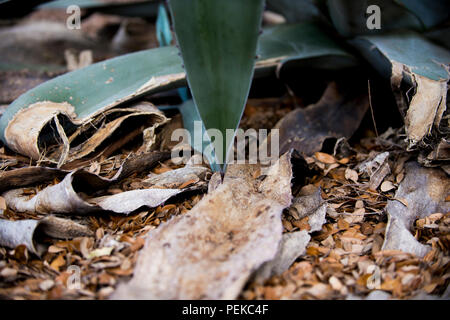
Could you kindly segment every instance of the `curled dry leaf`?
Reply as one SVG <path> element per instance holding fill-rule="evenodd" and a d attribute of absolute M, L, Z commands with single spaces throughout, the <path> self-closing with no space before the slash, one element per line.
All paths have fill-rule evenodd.
<path fill-rule="evenodd" d="M 237 297 L 252 272 L 265 262 L 273 259 L 277 252 L 282 236 L 281 212 L 291 203 L 291 190 L 290 186 L 292 175 L 290 153 L 286 153 L 273 165 L 267 171 L 267 176 L 262 182 L 252 178 L 254 173 L 258 169 L 257 165 L 230 165 L 222 184 L 206 196 L 187 214 L 178 216 L 149 232 L 144 249 L 140 253 L 132 280 L 118 288 L 112 298 L 117 299 L 233 299 Z"/>
<path fill-rule="evenodd" d="M 378 154 L 374 157 L 364 162 L 358 166 L 359 172 L 364 175 L 366 175 L 370 178 L 369 187 L 370 189 L 375 190 L 377 189 L 384 179 L 391 171 L 388 160 L 389 156 L 389 152 L 385 152 Z"/>
<path fill-rule="evenodd" d="M 359 126 L 360 123 L 369 106 L 368 101 L 367 94 L 358 92 L 358 90 L 346 88 L 344 84 L 331 83 L 325 91 L 321 99 L 315 104 L 311 105 L 304 109 L 296 109 L 289 113 L 278 122 L 274 129 L 279 129 L 280 153 L 285 152 L 293 148 L 306 156 L 311 156 L 322 149 L 323 142 L 328 138 L 339 138 L 343 137 L 350 138 Z M 322 153 L 318 156 L 327 163 L 335 163 L 337 159 L 331 160 L 331 156 L 324 158 Z M 270 144 L 270 135 L 268 140 Z"/>
<path fill-rule="evenodd" d="M 413 32 L 404 31 L 381 36 L 374 35 L 370 36 L 361 36 L 352 42 L 369 61 L 375 62 L 374 66 L 383 74 L 390 77 L 391 85 L 396 98 L 398 107 L 404 116 L 405 127 L 409 148 L 420 146 L 425 150 L 435 149 L 445 131 L 441 129 L 449 125 L 444 114 L 447 107 L 447 84 L 450 78 L 450 74 L 448 70 L 448 64 L 450 60 L 450 54 L 448 50 L 433 43 L 421 35 Z M 410 88 L 406 95 L 403 89 L 406 84 Z"/>
<path fill-rule="evenodd" d="M 4 134 L 10 148 L 35 160 L 44 160 L 57 163 L 59 167 L 72 162 L 99 157 L 100 155 L 107 156 L 124 145 L 142 132 L 143 128 L 156 127 L 165 123 L 167 119 L 162 112 L 148 102 L 142 102 L 128 108 L 107 108 L 99 110 L 94 114 L 84 118 L 77 118 L 74 107 L 68 102 L 59 103 L 47 101 L 33 103 L 27 108 L 19 111 L 11 120 L 5 130 Z M 106 139 L 114 139 L 114 143 L 104 144 Z M 48 134 L 49 130 L 53 130 L 53 134 Z M 120 130 L 120 136 L 116 135 Z M 64 122 L 64 127 L 60 124 Z"/>
<path fill-rule="evenodd" d="M 345 171 L 345 179 L 353 181 L 355 183 L 359 182 L 358 181 L 358 173 L 356 171 L 349 168 L 348 167 Z"/>
<path fill-rule="evenodd" d="M 153 189 L 133 190 L 103 197 L 82 196 L 81 192 L 92 192 L 106 188 L 112 184 L 128 176 L 132 173 L 141 171 L 149 168 L 159 161 L 167 158 L 171 154 L 164 152 L 151 152 L 151 153 L 130 157 L 119 169 L 113 178 L 109 179 L 101 177 L 84 170 L 77 170 L 70 173 L 59 183 L 48 187 L 42 190 L 32 197 L 26 196 L 23 189 L 16 189 L 8 191 L 3 194 L 8 207 L 18 212 L 56 213 L 75 214 L 83 214 L 105 210 L 114 212 L 127 214 L 143 206 L 153 207 L 159 205 L 171 197 L 183 191 L 183 189 Z"/>
<path fill-rule="evenodd" d="M 405 164 L 406 174 L 395 195 L 395 199 L 404 199 L 408 205 L 406 206 L 398 201 L 388 201 L 386 208 L 388 215 L 388 224 L 386 229 L 385 240 L 382 247 L 383 250 L 400 250 L 405 252 L 412 253 L 420 257 L 424 257 L 431 248 L 418 242 L 410 232 L 415 220 L 420 218 L 424 218 L 436 212 L 448 212 L 450 209 L 450 204 L 445 199 L 450 188 L 450 182 L 445 173 L 438 169 L 434 169 L 424 168 L 413 162 Z"/>
<path fill-rule="evenodd" d="M 102 211 L 110 211 L 118 213 L 128 214 L 144 206 L 151 207 L 156 207 L 173 196 L 183 191 L 180 189 L 145 189 L 128 191 L 108 196 L 85 198 L 81 194 L 85 189 L 80 189 L 80 186 L 87 186 L 86 189 L 94 187 L 96 182 L 104 185 L 107 181 L 86 171 L 78 170 L 67 175 L 60 183 L 45 188 L 30 199 L 25 193 L 23 189 L 17 189 L 8 191 L 3 194 L 9 208 L 18 212 L 35 212 L 43 214 L 48 213 L 79 214 L 84 214 Z"/>
<path fill-rule="evenodd" d="M 300 220 L 308 216 L 308 223 L 310 227 L 309 232 L 312 232 L 321 230 L 322 226 L 326 221 L 325 217 L 327 210 L 327 205 L 322 198 L 321 193 L 321 189 L 316 187 L 312 185 L 307 185 L 301 189 L 298 197 L 294 198 L 293 202 L 289 210 L 291 214 L 296 220 Z"/>
<path fill-rule="evenodd" d="M 152 175 L 147 179 L 141 182 L 146 186 L 170 188 L 178 188 L 184 184 L 191 181 L 195 181 L 195 183 L 204 182 L 206 175 L 210 170 L 204 167 L 190 166 L 185 166 L 185 167 L 165 172 L 161 174 L 156 175 Z"/>
<path fill-rule="evenodd" d="M 306 230 L 283 234 L 279 249 L 273 260 L 265 263 L 255 272 L 254 281 L 258 283 L 263 283 L 267 279 L 274 275 L 279 275 L 286 271 L 292 264 L 295 260 L 306 252 L 306 248 L 311 238 Z"/>
<path fill-rule="evenodd" d="M 85 236 L 91 236 L 92 232 L 89 228 L 70 220 L 49 216 L 39 220 L 22 220 L 14 221 L 0 220 L 0 245 L 12 248 L 14 248 L 22 244 L 26 246 L 29 251 L 39 256 L 47 249 L 45 245 L 40 242 L 42 239 L 42 235 L 60 239 L 64 239 Z"/>

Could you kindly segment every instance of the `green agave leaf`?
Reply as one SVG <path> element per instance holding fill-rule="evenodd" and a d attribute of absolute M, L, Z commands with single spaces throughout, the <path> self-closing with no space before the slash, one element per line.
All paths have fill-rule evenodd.
<path fill-rule="evenodd" d="M 194 0 L 190 1 L 178 0 L 171 0 L 170 5 L 177 39 L 186 69 L 188 82 L 195 102 L 205 126 L 207 130 L 218 129 L 225 138 L 227 129 L 236 129 L 241 118 L 250 87 L 254 64 L 264 2 L 263 0 L 249 0 L 245 1 L 235 0 Z M 226 160 L 232 142 L 227 139 L 222 144 L 222 150 L 218 150 L 217 144 L 215 151 L 219 163 L 224 163 L 223 170 L 226 166 Z"/>
<path fill-rule="evenodd" d="M 330 17 L 337 31 L 342 35 L 348 37 L 358 35 L 382 33 L 396 29 L 408 28 L 418 30 L 423 30 L 423 23 L 415 14 L 398 1 L 392 0 L 327 0 Z M 368 30 L 367 23 L 368 16 L 366 12 L 369 5 L 376 5 L 380 7 L 381 11 L 381 29 Z M 403 2 L 410 2 L 407 0 L 403 0 Z"/>
<path fill-rule="evenodd" d="M 278 73 L 282 68 L 299 67 L 305 66 L 326 69 L 340 69 L 357 65 L 357 61 L 351 54 L 344 50 L 340 44 L 326 34 L 318 25 L 311 23 L 304 23 L 299 27 L 293 28 L 292 25 L 281 25 L 266 29 L 259 40 L 259 48 L 258 53 L 263 61 L 269 59 L 273 56 L 278 56 L 283 57 L 278 68 Z"/>
<path fill-rule="evenodd" d="M 217 163 L 216 156 L 214 150 L 211 146 L 211 141 L 206 133 L 206 129 L 201 118 L 197 108 L 193 100 L 188 100 L 181 104 L 178 108 L 182 116 L 184 128 L 189 131 L 191 140 L 190 143 L 193 149 L 203 154 L 209 162 L 210 166 L 213 171 L 221 171 L 221 166 Z M 201 125 L 201 131 L 195 129 L 195 124 Z M 200 136 L 197 137 L 193 136 L 196 134 Z"/>
<path fill-rule="evenodd" d="M 372 65 L 383 75 L 390 78 L 392 87 L 397 98 L 397 104 L 405 119 L 405 126 L 410 148 L 420 145 L 426 145 L 430 143 L 423 140 L 433 135 L 440 136 L 439 127 L 446 109 L 447 89 L 447 84 L 450 79 L 448 68 L 450 61 L 450 52 L 429 41 L 424 37 L 414 32 L 401 32 L 386 35 L 372 36 L 365 36 L 357 38 L 351 42 Z M 404 92 L 401 88 L 402 83 L 407 83 L 413 90 L 408 90 L 408 100 Z"/>
<path fill-rule="evenodd" d="M 317 21 L 325 22 L 326 19 L 322 11 L 325 0 L 267 0 L 267 9 L 283 15 L 288 23 L 300 22 Z"/>
<path fill-rule="evenodd" d="M 415 14 L 421 21 L 426 28 L 431 28 L 447 20 L 450 16 L 450 1 L 446 0 L 434 0 L 430 1 L 416 0 L 395 0 Z"/>
<path fill-rule="evenodd" d="M 164 5 L 160 4 L 158 11 L 158 16 L 156 22 L 156 30 L 158 42 L 160 46 L 167 46 L 171 44 L 172 40 L 172 34 L 168 15 Z M 178 88 L 178 92 L 183 102 L 188 100 L 188 93 L 187 88 Z"/>
<path fill-rule="evenodd" d="M 170 27 L 170 24 L 167 12 L 163 4 L 160 4 L 158 10 L 158 16 L 156 22 L 156 27 L 157 39 L 160 46 L 169 46 L 171 43 L 172 39 L 172 35 Z"/>
<path fill-rule="evenodd" d="M 126 2 L 114 0 L 56 0 L 39 6 L 39 8 L 48 9 L 65 9 L 72 5 L 76 5 L 84 9 L 94 10 L 108 14 L 115 14 L 134 17 L 146 17 L 153 18 L 157 16 L 158 12 L 158 7 L 161 0 L 138 0 Z"/>

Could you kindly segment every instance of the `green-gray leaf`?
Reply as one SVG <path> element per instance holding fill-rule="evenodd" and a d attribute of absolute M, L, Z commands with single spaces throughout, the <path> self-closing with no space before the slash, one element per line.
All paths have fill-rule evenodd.
<path fill-rule="evenodd" d="M 257 43 L 264 0 L 194 0 L 190 1 L 180 0 L 171 0 L 170 4 L 177 40 L 181 50 L 190 88 L 202 119 L 207 130 L 212 129 L 218 129 L 225 138 L 226 129 L 236 129 L 241 118 L 250 87 L 255 59 Z M 220 162 L 224 162 L 233 141 L 225 141 L 223 150 L 215 150 Z"/>

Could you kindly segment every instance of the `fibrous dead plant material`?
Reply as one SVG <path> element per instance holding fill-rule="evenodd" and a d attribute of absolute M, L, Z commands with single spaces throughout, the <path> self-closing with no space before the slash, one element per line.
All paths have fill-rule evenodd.
<path fill-rule="evenodd" d="M 290 153 L 286 153 L 268 169 L 266 178 L 262 181 L 252 178 L 259 165 L 230 165 L 223 182 L 208 194 L 189 212 L 181 216 L 177 216 L 149 233 L 144 248 L 141 252 L 131 281 L 120 286 L 111 298 L 120 299 L 235 299 L 253 271 L 265 262 L 273 259 L 277 252 L 282 235 L 281 212 L 291 204 L 291 186 L 292 170 L 290 160 Z"/>
<path fill-rule="evenodd" d="M 147 189 L 133 190 L 107 196 L 91 196 L 96 191 L 101 190 L 137 171 L 138 172 L 150 166 L 163 159 L 166 159 L 169 154 L 162 152 L 154 152 L 146 155 L 134 157 L 127 161 L 111 179 L 103 178 L 97 175 L 82 169 L 74 171 L 66 175 L 64 179 L 58 184 L 46 187 L 30 198 L 23 189 L 15 189 L 7 191 L 2 194 L 8 207 L 13 210 L 19 212 L 27 212 L 45 214 L 50 213 L 73 214 L 84 214 L 101 211 L 110 211 L 118 213 L 128 214 L 144 206 L 150 207 L 154 207 L 159 205 L 171 197 L 185 190 L 191 190 L 196 188 L 196 185 L 181 189 Z"/>
<path fill-rule="evenodd" d="M 388 223 L 385 236 L 385 240 L 382 249 L 385 250 L 399 250 L 422 257 L 428 252 L 431 248 L 418 242 L 411 232 L 415 220 L 426 217 L 434 213 L 447 213 L 450 209 L 450 203 L 445 201 L 450 189 L 450 181 L 444 172 L 439 169 L 424 168 L 414 162 L 405 163 L 406 174 L 395 195 L 395 200 L 388 201 L 386 208 L 388 215 Z"/>
<path fill-rule="evenodd" d="M 92 232 L 89 228 L 85 226 L 68 219 L 57 218 L 53 216 L 49 216 L 39 220 L 20 220 L 16 221 L 0 220 L 0 246 L 5 246 L 10 248 L 14 248 L 19 245 L 25 245 L 29 251 L 39 256 L 46 251 L 46 246 L 42 241 L 42 235 L 60 239 L 66 239 L 84 236 L 91 236 Z"/>
<path fill-rule="evenodd" d="M 30 186 L 36 184 L 42 184 L 54 180 L 55 178 L 60 179 L 64 178 L 70 171 L 54 168 L 34 166 L 36 167 L 27 167 L 0 172 L 0 193 L 8 190 Z M 170 152 L 146 152 L 148 153 L 136 154 L 130 154 L 124 161 L 115 174 L 111 179 L 107 179 L 87 178 L 99 188 L 104 187 L 114 182 L 119 181 L 129 176 L 134 173 L 139 173 L 149 169 L 159 162 L 170 158 Z M 96 176 L 93 174 L 87 174 L 86 177 L 91 177 Z"/>
<path fill-rule="evenodd" d="M 151 104 L 145 101 L 128 108 L 114 108 L 106 110 L 87 119 L 78 119 L 73 106 L 67 102 L 58 103 L 47 101 L 36 103 L 18 112 L 10 122 L 5 131 L 5 136 L 8 141 L 9 147 L 15 151 L 28 156 L 35 160 L 43 160 L 55 163 L 60 167 L 66 164 L 83 159 L 92 159 L 101 156 L 108 156 L 115 151 L 140 134 L 145 128 L 156 127 L 168 121 L 164 114 Z"/>
<path fill-rule="evenodd" d="M 306 252 L 306 247 L 310 241 L 311 237 L 306 230 L 283 234 L 279 249 L 274 259 L 263 264 L 257 271 L 254 276 L 254 281 L 258 283 L 263 283 L 267 279 L 275 275 L 280 275 L 284 272 L 289 269 L 289 268 L 295 260 Z"/>

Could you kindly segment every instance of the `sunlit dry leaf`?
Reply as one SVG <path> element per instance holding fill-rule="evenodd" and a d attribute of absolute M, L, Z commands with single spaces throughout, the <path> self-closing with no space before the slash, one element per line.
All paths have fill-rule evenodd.
<path fill-rule="evenodd" d="M 332 164 L 336 163 L 336 159 L 331 155 L 321 152 L 316 152 L 314 155 L 317 160 L 323 163 L 328 164 Z"/>
<path fill-rule="evenodd" d="M 91 251 L 87 256 L 88 259 L 93 259 L 91 258 L 106 256 L 110 255 L 114 247 L 105 247 L 97 249 Z"/>
<path fill-rule="evenodd" d="M 383 250 L 400 250 L 415 254 L 422 258 L 431 248 L 418 242 L 410 232 L 415 220 L 419 218 L 424 218 L 433 213 L 438 212 L 448 212 L 450 209 L 450 204 L 444 201 L 450 186 L 449 178 L 443 172 L 438 169 L 426 169 L 413 162 L 405 164 L 406 174 L 405 178 L 398 188 L 395 197 L 397 199 L 403 199 L 407 202 L 408 206 L 403 205 L 398 201 L 388 201 L 386 208 L 388 215 L 388 222 L 385 241 L 383 245 Z"/>
<path fill-rule="evenodd" d="M 63 255 L 62 254 L 58 256 L 58 257 L 54 259 L 50 265 L 50 267 L 57 271 L 59 271 L 60 268 L 66 264 L 66 262 Z"/>
<path fill-rule="evenodd" d="M 358 173 L 356 171 L 349 168 L 348 167 L 345 171 L 345 179 L 350 180 L 356 183 L 358 182 Z"/>
<path fill-rule="evenodd" d="M 392 190 L 396 188 L 396 186 L 390 181 L 387 180 L 385 181 L 381 184 L 380 189 L 383 192 L 387 192 Z"/>

